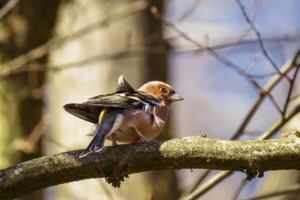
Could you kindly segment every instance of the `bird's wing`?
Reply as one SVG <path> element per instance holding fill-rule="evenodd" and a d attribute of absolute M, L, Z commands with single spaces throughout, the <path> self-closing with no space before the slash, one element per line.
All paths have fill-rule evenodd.
<path fill-rule="evenodd" d="M 117 94 L 109 94 L 107 95 L 102 95 L 98 97 L 100 98 L 93 98 L 86 102 L 78 104 L 74 104 L 74 103 L 65 105 L 64 108 L 66 111 L 73 115 L 89 122 L 96 123 L 98 123 L 98 119 L 101 112 L 104 107 L 124 108 L 134 108 L 141 109 L 144 107 L 145 103 L 143 100 L 137 97 L 133 96 L 128 96 Z"/>
<path fill-rule="evenodd" d="M 73 104 L 66 104 L 64 107 L 64 109 L 68 112 L 73 115 L 89 122 L 96 123 L 98 122 L 98 118 L 101 111 L 102 111 L 103 107 L 89 107 L 82 104 L 77 104 L 71 103 Z"/>
<path fill-rule="evenodd" d="M 125 75 L 121 75 L 118 80 L 118 87 L 116 91 L 116 93 L 124 93 L 122 92 L 134 93 L 136 92 L 133 88 L 126 80 L 124 76 Z"/>
<path fill-rule="evenodd" d="M 126 80 L 124 76 L 125 75 L 121 75 L 118 80 L 118 88 L 117 88 L 115 93 L 106 95 L 99 95 L 88 99 L 90 100 L 94 100 L 94 99 L 96 100 L 103 97 L 110 95 L 119 94 L 127 94 L 125 95 L 132 94 L 137 94 L 137 93 L 132 87 Z"/>
<path fill-rule="evenodd" d="M 116 92 L 111 94 L 101 95 L 90 98 L 88 101 L 80 104 L 68 104 L 64 106 L 65 110 L 71 114 L 78 117 L 82 119 L 93 123 L 97 123 L 99 115 L 103 108 L 103 107 L 128 108 L 134 108 L 148 110 L 153 110 L 153 106 L 160 106 L 161 102 L 151 94 L 144 91 L 138 91 L 134 90 L 130 84 L 126 80 L 123 75 L 119 77 L 118 85 L 119 85 Z"/>
<path fill-rule="evenodd" d="M 141 107 L 144 102 L 142 99 L 137 96 L 128 95 L 124 93 L 117 93 L 113 94 L 103 95 L 98 98 L 95 98 L 89 99 L 89 101 L 82 104 L 89 106 L 104 106 L 109 107 L 128 108 L 137 108 Z"/>
<path fill-rule="evenodd" d="M 132 86 L 128 83 L 124 76 L 125 75 L 121 75 L 118 80 L 118 87 L 115 93 L 106 95 L 100 95 L 93 97 L 89 99 L 89 102 L 95 101 L 99 101 L 101 98 L 101 101 L 104 101 L 104 99 L 109 98 L 111 98 L 107 96 L 116 95 L 118 95 L 122 97 L 126 97 L 126 99 L 133 99 L 135 103 L 136 98 L 140 99 L 137 101 L 142 101 L 146 104 L 150 104 L 152 106 L 159 106 L 161 105 L 161 101 L 151 94 L 145 91 L 138 91 L 134 90 Z M 124 101 L 121 99 L 115 99 L 115 101 L 119 102 L 120 101 Z"/>

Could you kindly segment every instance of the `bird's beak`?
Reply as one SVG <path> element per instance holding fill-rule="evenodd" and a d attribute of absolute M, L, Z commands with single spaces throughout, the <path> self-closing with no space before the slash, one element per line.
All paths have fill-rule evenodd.
<path fill-rule="evenodd" d="M 184 98 L 175 93 L 174 93 L 170 95 L 169 99 L 173 102 L 177 101 L 184 100 Z"/>

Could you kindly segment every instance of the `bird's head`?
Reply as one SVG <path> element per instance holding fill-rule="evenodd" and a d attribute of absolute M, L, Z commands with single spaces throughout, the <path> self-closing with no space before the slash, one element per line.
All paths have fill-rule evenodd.
<path fill-rule="evenodd" d="M 139 91 L 146 92 L 152 95 L 159 100 L 163 102 L 167 105 L 170 106 L 173 102 L 183 100 L 184 98 L 176 94 L 174 90 L 173 90 L 171 86 L 165 83 L 157 81 L 152 81 L 145 84 L 136 91 Z"/>

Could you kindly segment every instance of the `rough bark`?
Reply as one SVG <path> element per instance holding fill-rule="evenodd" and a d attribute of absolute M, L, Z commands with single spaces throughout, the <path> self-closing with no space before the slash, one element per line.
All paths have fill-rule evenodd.
<path fill-rule="evenodd" d="M 16 198 L 34 191 L 55 185 L 85 179 L 103 177 L 97 167 L 101 168 L 106 176 L 112 179 L 117 179 L 125 175 L 148 171 L 171 169 L 194 168 L 202 168 L 220 170 L 229 170 L 245 172 L 249 176 L 253 177 L 257 176 L 262 177 L 264 171 L 273 170 L 281 170 L 300 169 L 300 139 L 288 139 L 257 141 L 238 141 L 207 139 L 199 137 L 190 137 L 188 138 L 179 138 L 166 141 L 162 141 L 124 145 L 120 145 L 116 147 L 106 147 L 99 153 L 95 153 L 81 159 L 78 158 L 82 150 L 68 152 L 43 157 L 22 163 L 0 171 L 0 199 L 9 199 Z"/>

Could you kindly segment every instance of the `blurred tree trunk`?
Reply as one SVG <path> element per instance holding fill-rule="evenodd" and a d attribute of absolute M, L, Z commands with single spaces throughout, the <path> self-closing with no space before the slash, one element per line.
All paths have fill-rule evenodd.
<path fill-rule="evenodd" d="M 24 142 L 41 119 L 43 106 L 43 93 L 41 87 L 44 81 L 44 72 L 25 72 L 9 76 L 0 81 L 0 143 L 0 169 L 28 160 L 41 156 L 41 149 L 38 143 L 33 150 L 27 148 Z M 23 0 L 6 15 L 0 22 L 1 31 L 0 48 L 0 62 L 4 63 L 17 57 L 46 42 L 51 36 L 54 25 L 58 3 L 58 0 L 49 1 L 29 0 Z M 19 199 L 42 199 L 43 195 L 42 190 Z M 36 64 L 40 62 L 45 63 L 46 56 L 33 62 Z M 2 7 L 9 1 L 1 1 L 0 6 Z"/>
<path fill-rule="evenodd" d="M 117 86 L 118 78 L 122 73 L 135 89 L 147 82 L 153 80 L 167 81 L 167 53 L 168 45 L 163 41 L 161 23 L 151 15 L 148 2 L 154 4 L 161 12 L 163 8 L 162 1 L 139 1 L 127 0 L 97 1 L 73 0 L 61 5 L 56 32 L 58 37 L 66 36 L 100 21 L 98 28 L 91 30 L 87 33 L 78 35 L 76 39 L 62 45 L 51 53 L 50 65 L 55 66 L 66 63 L 72 63 L 98 56 L 100 60 L 72 65 L 68 69 L 56 70 L 49 74 L 50 85 L 49 106 L 48 110 L 52 117 L 53 123 L 49 136 L 71 149 L 85 149 L 92 138 L 84 136 L 91 131 L 92 124 L 66 113 L 62 107 L 66 103 L 84 102 L 89 98 L 97 95 L 114 92 Z M 153 195 L 157 199 L 176 199 L 178 192 L 173 171 L 165 171 L 163 172 L 153 172 L 132 175 L 122 184 L 120 189 L 114 189 L 102 179 L 94 180 L 87 180 L 63 185 L 53 188 L 47 189 L 49 194 L 48 199 L 112 199 L 111 195 L 114 199 L 146 199 Z M 46 153 L 51 154 L 67 150 L 46 141 Z M 167 126 L 162 137 L 169 138 Z M 151 54 L 145 53 L 143 49 L 152 49 Z M 157 46 L 161 49 L 153 51 Z M 111 141 L 106 144 L 111 145 Z M 133 53 L 125 54 L 133 51 Z"/>

